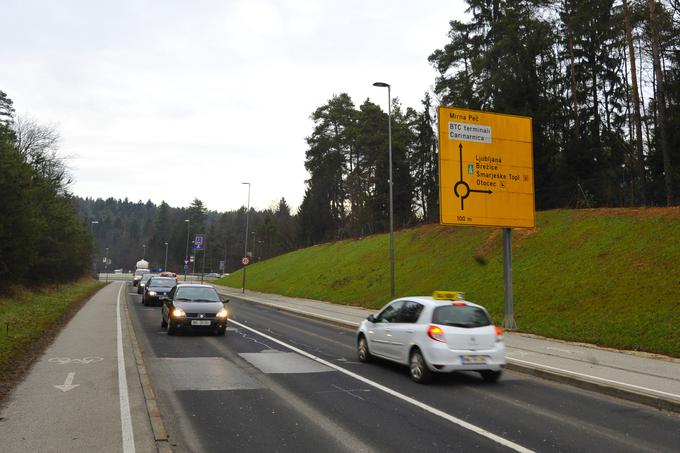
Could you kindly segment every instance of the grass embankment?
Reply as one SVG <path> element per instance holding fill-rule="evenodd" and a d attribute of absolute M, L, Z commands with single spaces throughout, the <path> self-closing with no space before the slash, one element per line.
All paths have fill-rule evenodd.
<path fill-rule="evenodd" d="M 520 330 L 550 337 L 591 343 L 615 348 L 647 351 L 680 357 L 680 208 L 675 208 L 632 209 L 557 210 L 538 213 L 536 230 L 513 230 L 513 272 L 515 315 Z M 503 266 L 501 229 L 430 225 L 397 232 L 395 239 L 397 296 L 430 294 L 435 289 L 464 290 L 468 299 L 486 306 L 497 324 L 503 319 Z M 336 242 L 307 248 L 250 266 L 248 270 L 248 289 L 374 308 L 379 308 L 389 299 L 388 235 L 377 235 L 361 239 Z M 236 272 L 216 283 L 240 288 L 242 273 Z"/>
<path fill-rule="evenodd" d="M 76 282 L 34 290 L 18 287 L 12 288 L 7 295 L 0 296 L 0 401 L 15 380 L 19 377 L 32 361 L 50 342 L 62 326 L 78 308 L 80 303 L 84 301 L 106 284 L 88 278 Z"/>

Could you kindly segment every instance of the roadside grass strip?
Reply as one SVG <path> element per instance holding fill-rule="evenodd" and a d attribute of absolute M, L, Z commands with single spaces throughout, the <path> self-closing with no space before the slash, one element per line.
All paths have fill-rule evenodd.
<path fill-rule="evenodd" d="M 56 334 L 60 326 L 64 324 L 75 311 L 79 303 L 88 299 L 106 284 L 90 279 L 83 279 L 78 281 L 36 290 L 19 287 L 13 288 L 12 295 L 6 296 L 0 296 L 0 378 L 9 373 L 13 373 L 19 368 L 26 368 L 32 360 L 52 338 L 51 334 Z"/>
<path fill-rule="evenodd" d="M 680 208 L 554 210 L 537 213 L 537 228 L 513 230 L 513 282 L 515 317 L 520 331 L 563 340 L 589 343 L 612 348 L 656 353 L 680 357 L 680 311 L 679 307 L 680 243 Z M 435 290 L 464 291 L 467 300 L 486 306 L 496 324 L 501 324 L 504 314 L 503 254 L 501 229 L 489 228 L 451 227 L 430 224 L 395 232 L 396 296 L 429 295 Z M 389 300 L 389 234 L 375 235 L 316 245 L 250 265 L 247 274 L 247 289 L 268 293 L 378 309 Z M 214 283 L 241 289 L 243 272 L 238 270 Z"/>

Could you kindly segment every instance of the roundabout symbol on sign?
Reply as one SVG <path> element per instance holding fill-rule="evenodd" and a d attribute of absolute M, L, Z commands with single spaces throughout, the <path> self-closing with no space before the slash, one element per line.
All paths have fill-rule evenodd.
<path fill-rule="evenodd" d="M 241 263 L 245 266 L 249 265 L 250 263 L 250 257 L 246 256 L 245 256 L 241 259 Z"/>

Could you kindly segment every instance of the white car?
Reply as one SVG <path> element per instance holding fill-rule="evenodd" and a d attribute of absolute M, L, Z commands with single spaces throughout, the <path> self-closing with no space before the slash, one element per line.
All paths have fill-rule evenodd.
<path fill-rule="evenodd" d="M 402 297 L 389 303 L 376 316 L 371 315 L 361 323 L 357 332 L 357 354 L 360 361 L 367 362 L 374 356 L 409 366 L 411 378 L 418 383 L 426 383 L 434 372 L 478 371 L 486 381 L 497 381 L 506 363 L 503 331 L 493 325 L 485 307 L 463 300 L 463 293 L 454 291 L 437 291 L 431 296 Z"/>

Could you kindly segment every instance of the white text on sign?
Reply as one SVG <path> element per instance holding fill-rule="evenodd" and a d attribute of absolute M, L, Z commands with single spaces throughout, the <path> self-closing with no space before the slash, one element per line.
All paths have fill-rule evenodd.
<path fill-rule="evenodd" d="M 467 123 L 449 122 L 449 139 L 463 141 L 485 143 L 489 144 L 492 143 L 492 131 L 490 126 L 476 125 Z"/>

